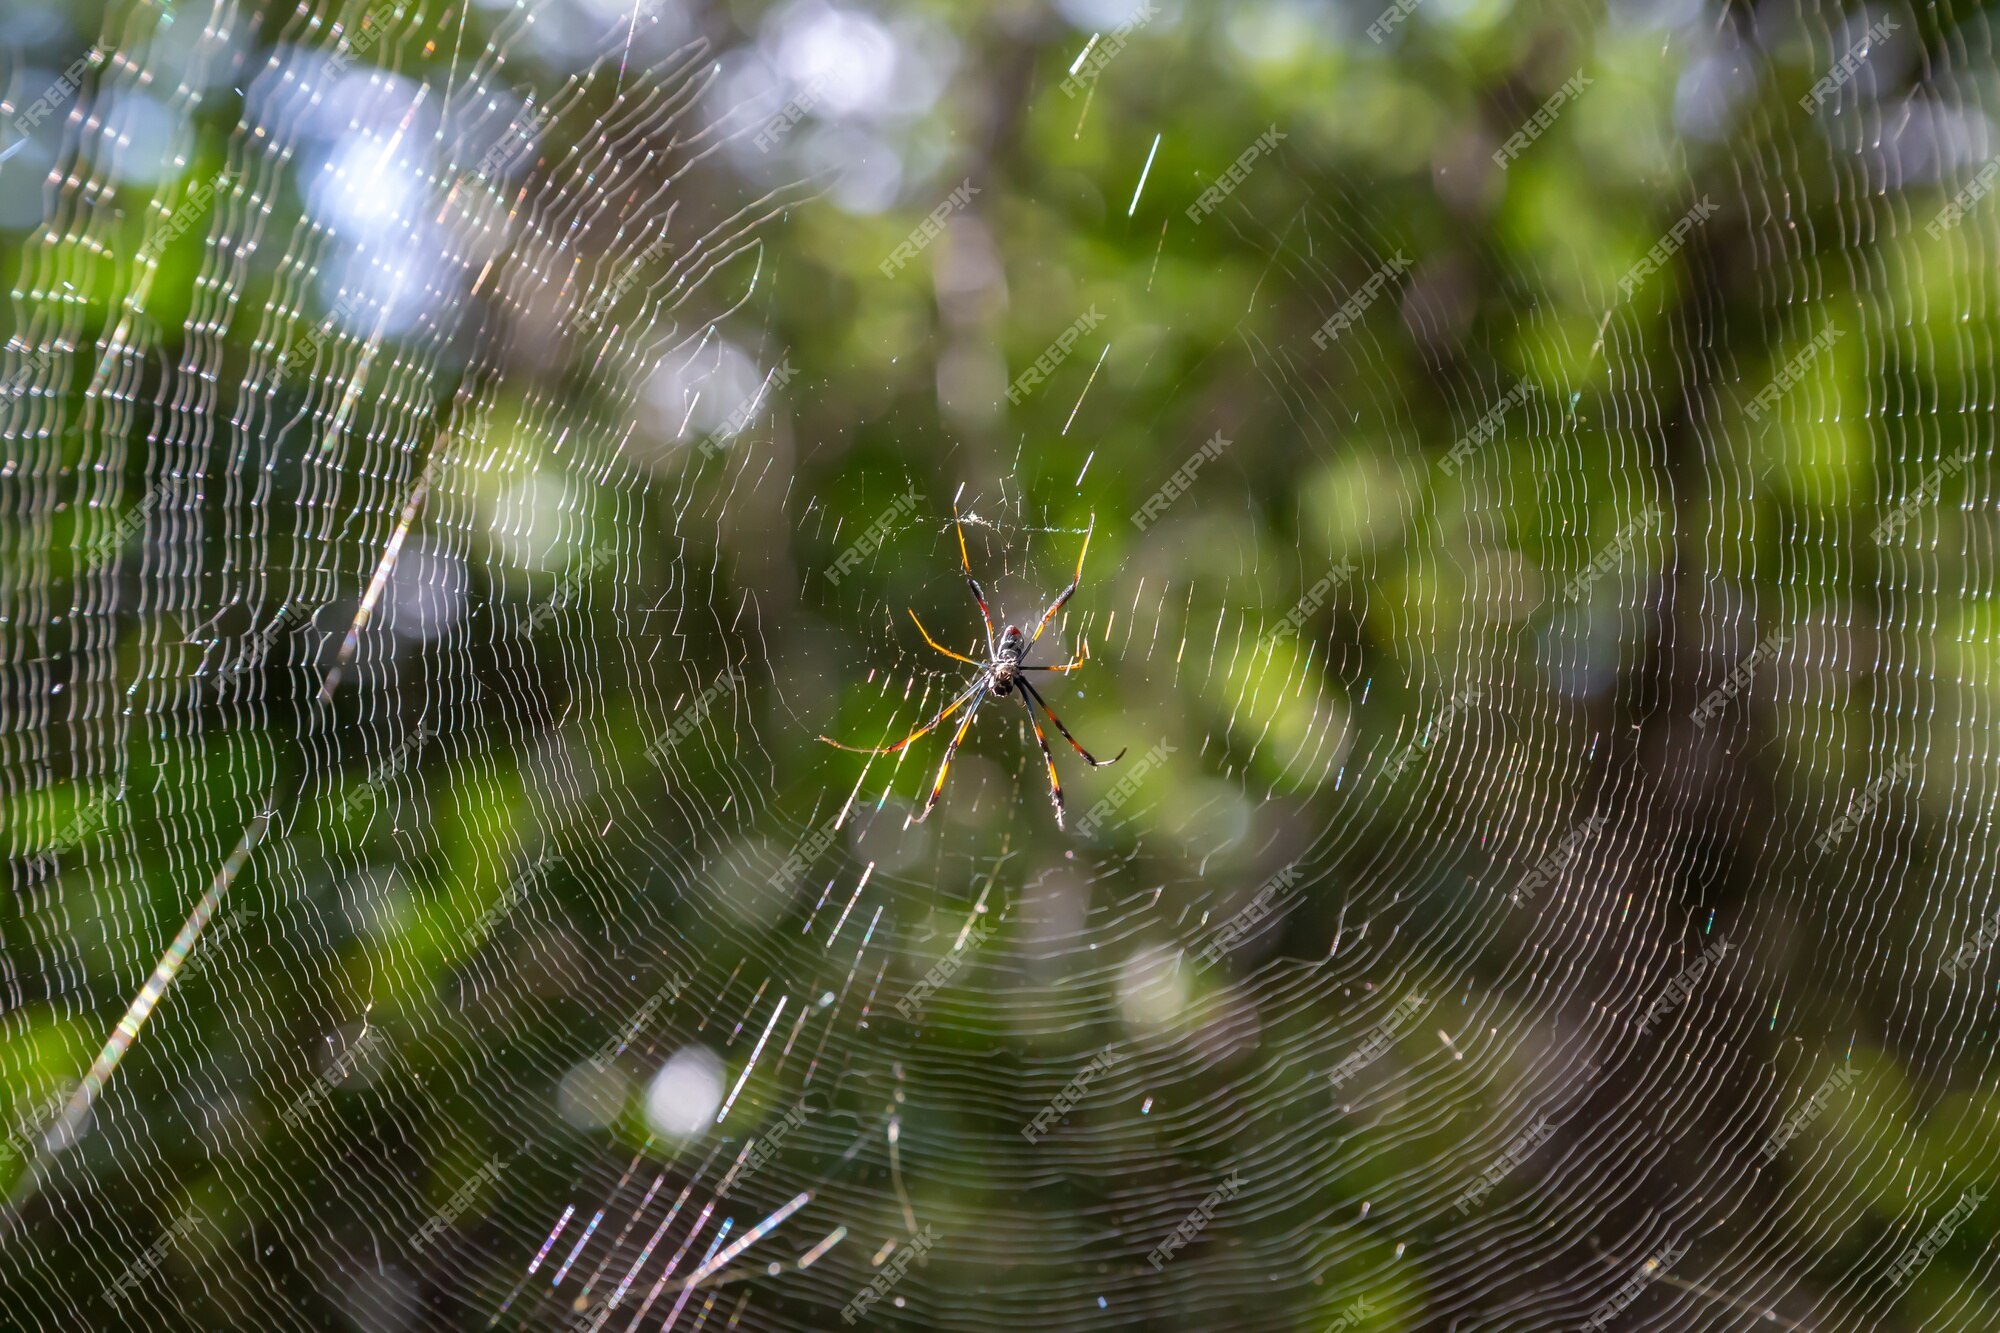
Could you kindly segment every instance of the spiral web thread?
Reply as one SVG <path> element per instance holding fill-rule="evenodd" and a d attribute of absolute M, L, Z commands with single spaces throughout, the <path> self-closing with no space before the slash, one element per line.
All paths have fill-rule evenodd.
<path fill-rule="evenodd" d="M 1226 361 L 1264 393 L 1237 407 L 1172 393 L 1156 410 L 1160 470 L 1061 498 L 1036 445 L 996 462 L 967 451 L 955 497 L 887 471 L 814 494 L 786 417 L 815 387 L 776 384 L 767 235 L 815 182 L 717 207 L 719 162 L 770 110 L 718 105 L 709 41 L 657 11 L 606 26 L 586 72 L 525 96 L 508 62 L 532 11 L 512 10 L 469 45 L 463 15 L 218 6 L 171 50 L 159 6 L 118 9 L 71 111 L 15 292 L 6 429 L 9 898 L 0 1060 L 18 1131 L 0 1286 L 26 1328 L 101 1324 L 110 1288 L 162 1326 L 823 1327 L 885 1274 L 901 1274 L 869 1317 L 918 1325 L 1576 1328 L 1635 1288 L 1631 1327 L 1975 1328 L 1993 1306 L 1992 1210 L 1953 1211 L 1994 1177 L 1987 952 L 1986 686 L 1993 214 L 1929 236 L 1936 205 L 2000 146 L 1943 132 L 1944 107 L 1977 107 L 1993 57 L 1983 18 L 1939 28 L 1918 96 L 1887 100 L 1868 67 L 1818 114 L 1756 101 L 1726 155 L 1681 143 L 1658 229 L 1708 197 L 1755 272 L 1723 271 L 1706 231 L 1629 298 L 1556 254 L 1507 286 L 1586 285 L 1590 321 L 1542 304 L 1426 359 L 1453 430 L 1394 395 L 1389 334 L 1443 349 L 1464 319 L 1425 263 L 1329 349 L 1274 335 L 1266 310 L 1332 311 L 1411 237 L 1359 183 L 1284 220 L 1226 207 L 1215 220 L 1267 267 Z M 952 649 L 979 654 L 949 517 L 954 499 L 999 621 L 1029 621 L 1065 581 L 1090 520 L 1097 546 L 1043 661 L 1091 656 L 1048 695 L 1080 739 L 1127 767 L 1082 772 L 1053 735 L 1074 828 L 1056 831 L 1032 734 L 1009 699 L 981 712 L 933 819 L 913 825 L 951 727 L 899 758 L 836 755 L 815 734 L 872 744 L 929 718 L 971 674 L 916 639 L 906 604 Z M 1273 548 L 1239 502 L 1258 439 L 1337 465 L 1356 433 L 1389 440 L 1400 465 L 1290 497 L 1297 548 Z M 135 209 L 98 109 L 143 86 L 169 108 L 178 173 Z M 387 216 L 376 249 L 279 201 L 311 170 L 370 161 Z M 720 1094 L 711 1119 L 678 1138 L 630 1109 L 687 1054 Z M 1214 431 L 1235 449 L 1146 533 L 1124 516 Z M 1770 19 L 1815 70 L 1851 47 L 1857 24 L 1803 11 Z M 1843 335 L 1759 421 L 1744 406 L 1829 323 Z M 1648 30 L 1606 33 L 1598 78 L 1639 77 L 1661 42 Z M 1524 376 L 1536 387 L 1459 468 L 1438 459 Z M 1712 19 L 1682 33 L 1722 65 L 1768 58 Z M 1869 531 L 1956 456 L 1970 457 L 1887 543 Z M 185 161 L 200 116 L 234 118 L 225 162 Z M 1218 959 L 1202 954 L 1270 883 L 1272 910 Z M 724 337 L 765 342 L 748 385 L 725 374 Z M 704 396 L 754 404 L 746 430 L 713 433 Z M 1747 685 L 1701 726 L 1688 713 L 1745 661 Z M 666 363 L 685 419 L 662 425 L 650 378 Z M 65 293 L 109 284 L 119 296 L 103 322 Z M 1933 1233 L 1941 1250 L 1908 1285 L 1889 1276 Z M 1063 382 L 1088 430 L 1089 350 Z M 878 533 L 851 580 L 825 576 L 864 531 Z M 205 181 L 215 200 L 184 239 L 173 219 Z M 1626 530 L 1634 536 L 1578 594 L 1564 592 Z M 1283 617 L 1326 582 L 1296 635 Z"/>

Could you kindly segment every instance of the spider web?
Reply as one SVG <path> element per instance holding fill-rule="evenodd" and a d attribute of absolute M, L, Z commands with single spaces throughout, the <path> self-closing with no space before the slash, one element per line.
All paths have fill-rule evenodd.
<path fill-rule="evenodd" d="M 1020 299 L 1002 368 L 948 348 L 932 412 L 878 415 L 838 348 L 791 337 L 776 311 L 819 219 L 883 190 L 825 128 L 842 95 L 783 62 L 806 5 L 751 33 L 679 8 L 114 8 L 70 98 L 0 169 L 41 181 L 14 277 L 4 413 L 7 907 L 0 942 L 0 1078 L 9 1106 L 0 1291 L 20 1327 L 830 1328 L 875 1284 L 868 1321 L 919 1327 L 1574 1328 L 1607 1311 L 1630 1327 L 1976 1328 L 1993 1302 L 1990 881 L 1985 730 L 1994 213 L 1926 228 L 1994 153 L 1985 17 L 1913 20 L 1819 107 L 1796 100 L 1879 17 L 1793 9 L 1592 13 L 1589 58 L 1522 81 L 1431 173 L 1461 222 L 1560 216 L 1562 243 L 1487 248 L 1435 233 L 1356 168 L 1276 210 L 1237 201 L 1184 226 L 1199 185 L 1117 159 L 1096 187 L 1165 223 L 1148 282 Z M 916 823 L 952 725 L 897 756 L 850 755 L 930 719 L 973 674 L 922 644 L 908 609 L 953 651 L 984 652 L 951 518 L 1002 623 L 1032 624 L 1091 542 L 1080 589 L 1042 644 L 1051 706 L 1111 768 L 1086 771 L 1051 733 L 1068 809 L 1058 830 L 1033 734 L 1012 699 L 983 705 L 932 817 Z M 1580 62 L 1600 98 L 1497 178 L 1479 166 Z M 1105 312 L 1004 429 L 975 414 L 1097 297 Z M 1365 17 L 1278 4 L 1217 21 L 1243 52 L 1320 22 L 1360 51 Z M 1598 202 L 1535 165 L 1574 137 L 1650 184 Z M 1000 242 L 968 226 L 938 241 L 938 304 L 958 311 Z M 1708 199 L 1717 208 L 1643 281 L 1603 218 L 1661 237 Z M 1245 312 L 1218 346 L 1169 347 L 1189 309 Z M 1661 142 L 1619 129 L 1638 88 L 1676 104 Z M 1382 295 L 1323 347 L 1309 334 L 1371 281 Z M 10 116 L 65 72 L 17 67 Z M 1165 108 L 1157 132 L 1192 137 L 1199 109 Z M 1303 132 L 1270 172 L 1309 179 Z M 937 30 L 910 16 L 898 39 L 935 52 Z"/>

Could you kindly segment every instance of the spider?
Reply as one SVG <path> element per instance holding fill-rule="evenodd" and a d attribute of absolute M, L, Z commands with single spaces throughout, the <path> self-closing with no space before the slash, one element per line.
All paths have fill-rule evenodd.
<path fill-rule="evenodd" d="M 1013 623 L 1005 626 L 996 641 L 987 600 L 971 572 L 960 518 L 953 507 L 963 574 L 984 620 L 989 659 L 983 663 L 942 646 L 929 634 L 912 607 L 907 610 L 928 645 L 941 654 L 976 668 L 979 672 L 958 696 L 930 720 L 893 745 L 882 747 L 854 747 L 821 735 L 820 740 L 842 750 L 871 755 L 896 754 L 944 722 L 949 716 L 970 704 L 945 752 L 931 790 L 916 823 L 926 819 L 939 799 L 952 758 L 986 698 L 1004 699 L 1016 691 L 1030 722 L 1047 767 L 1057 826 L 1064 827 L 1064 800 L 1053 757 L 1034 709 L 1038 705 L 1077 753 L 1092 767 L 1108 766 L 1121 760 L 1129 746 L 1109 760 L 1097 760 L 1077 741 L 1024 674 L 1032 671 L 1071 672 L 1084 663 L 1088 651 L 1083 648 L 1065 665 L 1029 665 L 1024 660 L 1048 625 L 1077 590 L 1095 518 L 1088 529 L 1072 582 L 1049 606 L 1029 637 Z"/>

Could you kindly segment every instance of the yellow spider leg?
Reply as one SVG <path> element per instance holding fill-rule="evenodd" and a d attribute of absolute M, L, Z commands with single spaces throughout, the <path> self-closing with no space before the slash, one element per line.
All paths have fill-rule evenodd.
<path fill-rule="evenodd" d="M 1041 671 L 1064 672 L 1073 671 L 1084 663 L 1088 657 L 1087 643 L 1080 646 L 1078 652 L 1070 662 L 1064 665 L 1027 665 L 1020 669 L 1027 671 Z"/>
<path fill-rule="evenodd" d="M 891 747 L 854 747 L 821 735 L 818 739 L 836 748 L 856 753 L 879 755 L 896 753 L 935 728 L 954 712 L 961 708 L 985 687 L 982 679 L 928 722 Z"/>
<path fill-rule="evenodd" d="M 1064 826 L 1064 801 L 1056 768 L 1043 731 L 1025 692 L 1021 696 L 1021 701 L 1028 714 L 1037 741 L 1045 760 L 1051 791 L 1051 796 L 1059 829 Z"/>
<path fill-rule="evenodd" d="M 935 650 L 953 659 L 978 667 L 984 667 L 985 664 L 957 653 L 941 645 L 930 635 L 912 608 L 906 608 L 926 642 Z"/>
<path fill-rule="evenodd" d="M 1054 601 L 1045 612 L 1028 642 L 1030 648 L 1037 641 L 1052 619 L 1078 589 L 1091 535 L 1094 531 L 1094 517 L 1093 513 L 1079 557 L 1072 583 Z"/>
<path fill-rule="evenodd" d="M 970 571 L 969 560 L 960 519 L 954 502 L 954 524 L 960 548 L 962 568 L 965 579 L 979 606 L 985 626 L 990 656 L 997 656 L 997 645 L 989 609 L 982 589 Z"/>
<path fill-rule="evenodd" d="M 978 710 L 983 697 L 968 710 L 944 755 L 932 789 L 922 812 L 918 817 L 918 823 L 928 817 L 938 800 L 945 782 L 951 760 L 967 732 Z"/>

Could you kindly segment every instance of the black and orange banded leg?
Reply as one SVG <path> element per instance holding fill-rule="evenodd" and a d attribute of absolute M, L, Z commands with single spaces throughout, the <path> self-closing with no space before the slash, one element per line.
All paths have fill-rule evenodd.
<path fill-rule="evenodd" d="M 987 601 L 982 589 L 970 571 L 969 558 L 963 536 L 962 525 L 954 505 L 954 525 L 960 547 L 962 570 L 966 581 L 980 609 L 985 626 L 990 657 L 997 657 L 997 643 Z"/>
<path fill-rule="evenodd" d="M 1120 752 L 1110 760 L 1098 760 L 1080 745 L 1038 692 L 1023 679 L 1018 684 L 1043 711 L 1085 762 L 1094 767 L 1114 764 L 1122 758 L 1129 747 L 1121 748 Z"/>
<path fill-rule="evenodd" d="M 1058 775 L 1049 746 L 1027 695 L 1024 691 L 1020 697 L 1028 716 L 1041 752 L 1044 757 L 1051 789 L 1051 797 L 1059 829 L 1064 827 L 1064 802 Z"/>
<path fill-rule="evenodd" d="M 980 697 L 967 711 L 946 750 L 932 788 L 921 813 L 915 822 L 921 822 L 928 817 L 938 800 L 946 780 L 950 763 L 957 749 L 964 739 L 984 697 Z"/>
<path fill-rule="evenodd" d="M 1094 530 L 1094 518 L 1093 514 L 1078 560 L 1072 582 L 1053 602 L 1044 613 L 1028 643 L 1029 648 L 1036 642 L 1054 617 L 1078 589 L 1091 535 Z"/>
<path fill-rule="evenodd" d="M 935 728 L 985 689 L 985 680 L 983 675 L 975 684 L 942 710 L 928 722 L 892 746 L 882 747 L 857 747 L 844 744 L 824 735 L 817 737 L 823 742 L 840 749 L 856 753 L 879 755 L 896 753 Z"/>

